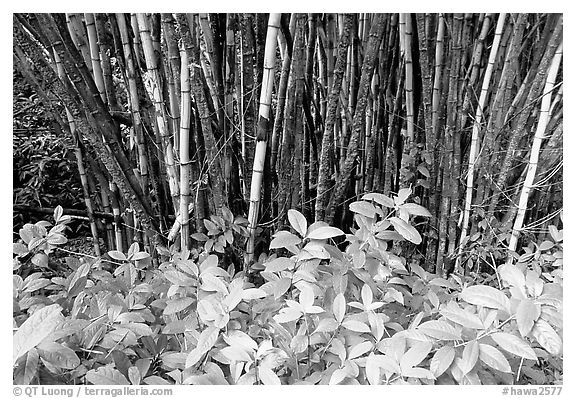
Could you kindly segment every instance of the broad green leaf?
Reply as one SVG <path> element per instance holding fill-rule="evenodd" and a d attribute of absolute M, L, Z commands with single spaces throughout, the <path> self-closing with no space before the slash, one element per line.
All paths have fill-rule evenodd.
<path fill-rule="evenodd" d="M 513 354 L 527 359 L 531 359 L 536 360 L 538 359 L 536 354 L 530 345 L 524 340 L 516 336 L 509 333 L 501 332 L 497 332 L 490 335 L 493 340 L 501 347 L 505 350 Z"/>
<path fill-rule="evenodd" d="M 242 279 L 237 278 L 232 281 L 228 286 L 229 290 L 229 294 L 226 296 L 222 302 L 224 308 L 229 312 L 233 310 L 242 300 L 243 290 L 243 283 Z"/>
<path fill-rule="evenodd" d="M 209 379 L 213 385 L 230 385 L 225 378 L 223 372 L 219 366 L 212 362 L 207 362 L 204 366 L 204 370 Z"/>
<path fill-rule="evenodd" d="M 135 253 L 139 252 L 140 247 L 139 246 L 138 242 L 135 242 L 130 245 L 130 246 L 127 253 L 127 257 L 131 258 Z"/>
<path fill-rule="evenodd" d="M 145 259 L 150 257 L 150 254 L 146 252 L 137 252 L 133 254 L 130 259 L 133 261 L 136 261 Z"/>
<path fill-rule="evenodd" d="M 54 304 L 42 308 L 33 313 L 20 327 L 13 336 L 13 365 L 23 355 L 38 344 L 52 333 L 60 323 L 64 321 L 64 317 L 61 313 L 62 308 L 58 304 Z"/>
<path fill-rule="evenodd" d="M 307 336 L 302 334 L 298 334 L 292 338 L 290 343 L 290 347 L 294 353 L 301 353 L 305 351 L 308 347 L 308 338 Z"/>
<path fill-rule="evenodd" d="M 351 347 L 348 354 L 348 359 L 354 359 L 359 357 L 363 355 L 369 351 L 374 347 L 373 343 L 369 341 L 364 341 Z"/>
<path fill-rule="evenodd" d="M 510 285 L 516 287 L 522 291 L 524 291 L 525 285 L 525 277 L 523 273 L 518 266 L 511 264 L 505 263 L 498 267 L 498 272 L 502 280 L 506 281 Z"/>
<path fill-rule="evenodd" d="M 53 214 L 54 220 L 57 224 L 63 213 L 63 209 L 61 205 L 58 205 L 54 210 Z"/>
<path fill-rule="evenodd" d="M 364 284 L 361 290 L 361 295 L 364 307 L 369 307 L 373 300 L 373 294 L 371 288 L 367 285 L 369 284 Z"/>
<path fill-rule="evenodd" d="M 364 200 L 372 200 L 384 207 L 392 208 L 396 207 L 393 199 L 383 194 L 379 193 L 370 193 L 365 195 L 361 198 Z"/>
<path fill-rule="evenodd" d="M 374 365 L 384 370 L 385 374 L 391 375 L 395 373 L 400 375 L 401 371 L 399 364 L 391 356 L 387 355 L 374 355 L 372 353 L 369 355 L 373 355 L 371 361 Z"/>
<path fill-rule="evenodd" d="M 295 235 L 288 231 L 280 231 L 275 233 L 273 238 L 270 244 L 270 249 L 285 248 L 297 245 L 302 242 L 301 238 Z"/>
<path fill-rule="evenodd" d="M 439 377 L 441 375 L 449 368 L 453 361 L 455 356 L 455 351 L 453 347 L 447 345 L 442 347 L 435 353 L 430 362 L 430 370 L 435 377 Z"/>
<path fill-rule="evenodd" d="M 396 240 L 396 241 L 404 239 L 402 235 L 395 231 L 387 230 L 386 230 L 378 232 L 375 236 L 377 238 L 383 240 Z"/>
<path fill-rule="evenodd" d="M 218 267 L 218 264 L 219 260 L 217 255 L 213 254 L 211 254 L 200 264 L 199 269 L 200 267 L 200 272 L 201 274 L 210 269 L 210 268 L 214 268 Z"/>
<path fill-rule="evenodd" d="M 113 251 L 108 251 L 108 255 L 113 259 L 119 261 L 127 261 L 127 257 L 121 252 L 116 250 L 111 250 Z"/>
<path fill-rule="evenodd" d="M 424 207 L 420 205 L 413 203 L 406 203 L 404 204 L 399 206 L 400 209 L 404 209 L 405 210 L 411 215 L 427 217 L 432 217 L 432 214 Z"/>
<path fill-rule="evenodd" d="M 253 360 L 249 354 L 243 347 L 239 346 L 228 346 L 220 349 L 220 353 L 231 361 L 247 362 L 251 362 Z"/>
<path fill-rule="evenodd" d="M 212 326 L 210 326 L 203 330 L 199 337 L 197 346 L 190 352 L 186 360 L 186 367 L 194 366 L 201 358 L 201 357 L 213 347 L 217 340 L 219 335 L 220 329 Z"/>
<path fill-rule="evenodd" d="M 552 355 L 560 355 L 562 351 L 563 344 L 561 338 L 556 332 L 545 320 L 539 319 L 535 324 L 532 330 L 532 334 L 536 339 L 541 346 Z"/>
<path fill-rule="evenodd" d="M 163 312 L 163 315 L 171 315 L 184 310 L 194 303 L 195 299 L 191 297 L 183 297 L 181 298 L 172 299 L 168 300 L 167 304 Z"/>
<path fill-rule="evenodd" d="M 421 243 L 422 241 L 421 235 L 419 233 L 415 228 L 405 221 L 397 217 L 393 217 L 388 220 L 393 224 L 395 230 L 407 240 L 417 245 Z"/>
<path fill-rule="evenodd" d="M 68 240 L 64 235 L 57 233 L 51 233 L 51 234 L 47 236 L 47 242 L 52 245 L 57 245 L 66 243 Z"/>
<path fill-rule="evenodd" d="M 543 281 L 540 277 L 539 273 L 538 273 L 533 270 L 528 270 L 526 273 L 526 288 L 529 294 L 533 297 L 539 297 L 543 290 L 544 285 Z"/>
<path fill-rule="evenodd" d="M 512 373 L 511 368 L 509 363 L 505 356 L 496 348 L 490 345 L 479 343 L 479 357 L 481 361 L 492 368 L 505 373 Z"/>
<path fill-rule="evenodd" d="M 305 238 L 312 239 L 327 239 L 332 238 L 338 236 L 344 235 L 344 232 L 337 228 L 328 226 L 322 226 L 310 232 Z"/>
<path fill-rule="evenodd" d="M 412 192 L 411 188 L 404 188 L 399 190 L 397 195 L 394 199 L 395 205 L 399 205 L 403 204 L 410 195 Z"/>
<path fill-rule="evenodd" d="M 312 240 L 305 245 L 302 251 L 300 258 L 303 259 L 330 259 L 330 254 L 325 248 L 323 243 L 316 240 Z M 314 231 L 310 232 L 313 233 Z"/>
<path fill-rule="evenodd" d="M 156 375 L 152 375 L 147 377 L 143 379 L 144 384 L 149 385 L 171 385 L 171 383 L 167 380 L 161 377 Z"/>
<path fill-rule="evenodd" d="M 41 268 L 47 268 L 49 264 L 49 260 L 47 255 L 44 253 L 37 253 L 32 257 L 31 261 L 33 264 Z"/>
<path fill-rule="evenodd" d="M 263 298 L 267 295 L 265 291 L 260 288 L 249 288 L 242 291 L 242 299 L 247 301 L 250 300 Z"/>
<path fill-rule="evenodd" d="M 42 342 L 37 347 L 39 356 L 45 361 L 56 367 L 64 369 L 74 369 L 80 365 L 80 360 L 74 351 L 70 348 L 54 342 Z"/>
<path fill-rule="evenodd" d="M 180 271 L 176 269 L 170 269 L 163 272 L 164 277 L 170 282 L 175 285 L 182 286 L 195 286 L 198 282 L 193 278 L 192 278 L 185 273 Z"/>
<path fill-rule="evenodd" d="M 331 385 L 336 385 L 340 383 L 348 376 L 348 372 L 344 369 L 336 369 L 332 374 L 328 384 Z"/>
<path fill-rule="evenodd" d="M 292 284 L 292 280 L 289 278 L 280 278 L 280 279 L 274 282 L 274 298 L 277 300 L 285 294 L 288 290 Z"/>
<path fill-rule="evenodd" d="M 89 263 L 84 263 L 78 267 L 78 268 L 73 274 L 68 285 L 68 293 L 70 294 L 78 289 L 84 289 L 86 284 L 86 277 L 91 268 Z"/>
<path fill-rule="evenodd" d="M 207 291 L 213 291 L 222 293 L 227 295 L 228 291 L 226 285 L 221 279 L 217 277 L 210 273 L 205 272 L 201 276 L 202 282 L 201 286 L 202 290 Z"/>
<path fill-rule="evenodd" d="M 279 323 L 285 323 L 293 321 L 298 319 L 303 315 L 302 311 L 299 310 L 294 308 L 282 308 L 278 314 L 273 317 L 274 320 Z"/>
<path fill-rule="evenodd" d="M 462 371 L 463 375 L 465 375 L 471 371 L 474 367 L 478 360 L 479 354 L 479 348 L 477 340 L 473 340 L 468 342 L 464 348 L 462 355 L 462 359 L 460 363 L 460 367 Z"/>
<path fill-rule="evenodd" d="M 31 293 L 43 288 L 51 284 L 50 280 L 44 278 L 40 278 L 32 281 L 26 285 L 24 291 L 28 293 Z"/>
<path fill-rule="evenodd" d="M 321 319 L 313 333 L 327 332 L 331 332 L 337 329 L 338 328 L 338 324 L 334 319 L 330 318 L 325 318 Z"/>
<path fill-rule="evenodd" d="M 266 271 L 269 272 L 280 272 L 285 270 L 294 268 L 295 260 L 285 257 L 279 257 L 265 263 Z"/>
<path fill-rule="evenodd" d="M 87 381 L 92 384 L 97 385 L 130 385 L 127 379 L 116 369 L 112 367 L 107 365 L 108 366 L 102 366 L 97 369 L 93 369 L 88 371 L 85 376 Z"/>
<path fill-rule="evenodd" d="M 160 358 L 162 362 L 163 367 L 171 369 L 184 369 L 186 360 L 189 353 L 181 352 L 166 352 L 161 355 Z"/>
<path fill-rule="evenodd" d="M 366 360 L 365 368 L 366 378 L 370 385 L 380 385 L 381 377 L 381 368 L 376 365 L 375 355 L 372 351 L 368 356 Z"/>
<path fill-rule="evenodd" d="M 27 246 L 21 243 L 13 243 L 13 254 L 20 255 L 26 254 L 29 252 Z"/>
<path fill-rule="evenodd" d="M 370 329 L 369 326 L 364 323 L 357 320 L 352 320 L 350 319 L 343 322 L 342 321 L 342 326 L 347 329 L 355 332 L 362 333 L 367 332 L 365 333 L 370 333 Z"/>
<path fill-rule="evenodd" d="M 334 315 L 338 323 L 342 323 L 343 320 L 345 315 L 346 309 L 346 301 L 344 295 L 340 292 L 335 298 L 333 302 L 332 309 Z"/>
<path fill-rule="evenodd" d="M 454 327 L 448 323 L 444 321 L 436 320 L 432 320 L 423 323 L 418 326 L 417 330 L 420 331 L 428 336 L 435 338 L 439 340 L 461 340 L 461 333 Z"/>
<path fill-rule="evenodd" d="M 526 337 L 531 330 L 535 322 L 540 316 L 540 305 L 534 303 L 534 301 L 530 299 L 524 299 L 520 301 L 516 310 L 516 318 L 518 329 L 522 337 Z"/>
<path fill-rule="evenodd" d="M 374 218 L 377 213 L 377 211 L 373 204 L 370 203 L 365 201 L 357 201 L 350 204 L 349 207 L 352 212 L 360 214 L 369 218 Z"/>
<path fill-rule="evenodd" d="M 306 235 L 307 229 L 307 221 L 305 217 L 298 211 L 291 208 L 288 212 L 288 219 L 290 224 L 299 235 L 303 237 Z"/>
<path fill-rule="evenodd" d="M 425 165 L 426 164 L 422 163 L 418 165 L 417 170 L 423 175 L 428 178 L 430 178 L 430 173 L 428 169 Z"/>
<path fill-rule="evenodd" d="M 131 366 L 128 370 L 128 377 L 132 385 L 139 385 L 141 381 L 142 377 L 138 367 L 134 366 Z"/>
<path fill-rule="evenodd" d="M 122 328 L 127 329 L 135 333 L 138 337 L 143 336 L 150 336 L 154 334 L 150 326 L 144 323 L 132 322 L 128 323 L 122 324 Z"/>
<path fill-rule="evenodd" d="M 460 294 L 460 298 L 471 304 L 483 306 L 485 307 L 499 309 L 505 311 L 509 314 L 510 312 L 510 302 L 507 296 L 501 291 L 490 286 L 482 285 L 473 285 L 465 288 Z"/>
<path fill-rule="evenodd" d="M 204 242 L 208 241 L 209 238 L 203 233 L 197 233 L 199 232 L 192 234 L 191 237 L 197 241 Z"/>
<path fill-rule="evenodd" d="M 556 226 L 552 225 L 549 225 L 548 227 L 550 234 L 556 243 L 557 242 L 561 242 L 563 239 L 563 230 L 561 230 L 559 231 Z"/>
<path fill-rule="evenodd" d="M 257 344 L 249 335 L 242 331 L 238 330 L 232 330 L 227 333 L 222 335 L 224 340 L 228 345 L 233 346 L 238 346 L 249 352 L 250 351 L 255 351 L 259 348 Z"/>
<path fill-rule="evenodd" d="M 265 366 L 259 366 L 258 369 L 258 375 L 260 379 L 264 385 L 281 385 L 281 382 L 277 375 L 269 368 Z"/>
<path fill-rule="evenodd" d="M 335 338 L 330 345 L 328 351 L 339 357 L 342 364 L 345 361 L 346 357 L 346 349 L 343 343 L 340 339 L 336 338 Z"/>
<path fill-rule="evenodd" d="M 445 317 L 451 321 L 468 328 L 479 329 L 484 329 L 484 325 L 480 319 L 477 315 L 469 312 L 457 306 L 457 304 L 453 306 L 449 306 L 444 309 L 440 311 L 441 315 Z"/>
<path fill-rule="evenodd" d="M 13 382 L 17 385 L 29 385 L 35 376 L 38 369 L 39 357 L 37 349 L 33 348 L 23 356 L 17 361 L 17 365 L 14 370 L 14 377 Z"/>
<path fill-rule="evenodd" d="M 312 288 L 307 285 L 302 285 L 300 289 L 299 299 L 299 303 L 301 304 L 303 308 L 307 308 L 312 306 L 314 302 L 314 293 Z"/>
<path fill-rule="evenodd" d="M 403 372 L 408 369 L 412 368 L 421 363 L 427 356 L 430 352 L 432 348 L 432 344 L 428 342 L 420 342 L 412 346 L 409 350 L 405 352 L 400 361 L 400 366 Z"/>
<path fill-rule="evenodd" d="M 431 371 L 427 369 L 418 367 L 414 367 L 414 368 L 403 369 L 402 372 L 402 376 L 406 377 L 423 378 L 434 380 L 435 378 Z"/>

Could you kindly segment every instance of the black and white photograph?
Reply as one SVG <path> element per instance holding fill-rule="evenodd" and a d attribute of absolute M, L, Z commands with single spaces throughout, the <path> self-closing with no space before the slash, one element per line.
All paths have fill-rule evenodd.
<path fill-rule="evenodd" d="M 406 385 L 433 394 L 441 386 L 493 386 L 488 396 L 525 395 L 556 396 L 564 393 L 563 249 L 564 237 L 563 135 L 564 13 L 545 12 L 415 12 L 330 12 L 330 4 L 318 8 L 328 12 L 254 13 L 226 12 L 12 13 L 12 227 L 12 396 L 173 396 L 172 388 L 187 387 L 186 397 L 198 386 L 321 386 L 371 386 L 367 394 L 386 394 L 386 386 Z M 194 4 L 156 5 L 147 11 L 193 11 Z"/>

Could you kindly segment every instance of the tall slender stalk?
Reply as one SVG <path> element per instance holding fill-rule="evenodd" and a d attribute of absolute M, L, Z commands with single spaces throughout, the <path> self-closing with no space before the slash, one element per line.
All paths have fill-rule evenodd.
<path fill-rule="evenodd" d="M 562 41 L 557 48 L 548 72 L 546 81 L 543 92 L 538 123 L 531 151 L 530 159 L 526 176 L 521 193 L 518 205 L 518 212 L 514 224 L 508 247 L 510 253 L 514 252 L 522 229 L 527 208 L 528 197 L 533 188 L 534 179 L 538 165 L 541 144 L 545 137 L 544 135 L 550 118 L 550 112 L 551 94 L 555 84 L 563 53 Z M 512 262 L 513 258 L 511 253 L 508 258 L 508 263 Z"/>
<path fill-rule="evenodd" d="M 190 79 L 188 65 L 189 65 L 186 52 L 183 48 L 180 52 L 181 65 L 180 69 L 181 73 L 180 81 L 181 85 L 180 136 L 180 190 L 181 246 L 182 250 L 188 249 L 189 233 L 189 212 L 188 207 L 190 200 L 191 193 L 190 186 L 190 173 L 191 169 L 189 149 L 190 144 L 189 140 L 190 134 L 190 112 L 191 108 L 190 95 Z"/>
<path fill-rule="evenodd" d="M 456 260 L 456 270 L 458 270 L 465 241 L 469 227 L 469 219 L 472 206 L 472 197 L 474 186 L 474 175 L 477 161 L 479 137 L 480 131 L 484 117 L 483 115 L 485 104 L 489 90 L 492 74 L 502 32 L 506 18 L 506 13 L 501 13 L 498 20 L 486 70 L 484 74 L 483 83 L 476 111 L 472 132 L 467 174 L 466 185 L 465 207 L 463 213 L 462 230 L 459 243 L 458 252 L 458 257 Z"/>
<path fill-rule="evenodd" d="M 249 236 L 246 253 L 245 268 L 253 261 L 254 255 L 255 234 L 258 221 L 260 194 L 266 150 L 270 120 L 270 114 L 272 91 L 275 67 L 277 39 L 278 30 L 280 25 L 281 14 L 273 13 L 269 16 L 266 38 L 264 64 L 258 121 L 257 139 L 251 185 L 250 196 L 250 203 L 248 221 Z"/>
<path fill-rule="evenodd" d="M 152 41 L 149 22 L 146 14 L 138 13 L 137 17 L 140 35 L 144 52 L 146 64 L 150 85 L 149 90 L 153 99 L 156 116 L 157 127 L 160 133 L 166 166 L 166 170 L 168 175 L 170 192 L 174 208 L 179 209 L 179 182 L 178 172 L 175 166 L 173 147 L 169 133 L 169 129 L 162 91 L 162 86 L 160 74 L 157 63 Z"/>
<path fill-rule="evenodd" d="M 333 72 L 332 86 L 330 86 L 330 95 L 328 100 L 327 113 L 322 141 L 319 165 L 317 192 L 315 207 L 315 220 L 320 221 L 324 219 L 325 209 L 330 178 L 332 174 L 330 164 L 330 159 L 334 146 L 334 128 L 335 126 L 342 82 L 346 64 L 346 56 L 350 42 L 350 36 L 354 17 L 350 14 L 346 14 L 344 18 L 344 24 L 342 34 L 339 39 L 336 63 Z"/>

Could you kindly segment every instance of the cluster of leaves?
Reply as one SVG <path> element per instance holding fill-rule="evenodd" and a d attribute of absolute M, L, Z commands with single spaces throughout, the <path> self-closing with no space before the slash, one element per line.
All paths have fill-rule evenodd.
<path fill-rule="evenodd" d="M 14 203 L 32 206 L 54 206 L 60 203 L 66 207 L 74 207 L 81 203 L 82 194 L 73 152 L 69 149 L 71 145 L 66 138 L 54 135 L 48 132 L 31 133 L 31 134 L 19 140 L 13 151 L 14 189 Z"/>
<path fill-rule="evenodd" d="M 292 230 L 277 232 L 270 243 L 271 255 L 262 255 L 254 266 L 264 281 L 257 287 L 233 267 L 224 268 L 212 245 L 212 251 L 174 253 L 157 268 L 150 267 L 150 256 L 134 244 L 127 253 L 109 252 L 116 268 L 105 271 L 104 260 L 83 260 L 68 263 L 74 269 L 67 278 L 44 279 L 42 288 L 29 293 L 26 287 L 28 282 L 14 275 L 15 312 L 27 315 L 14 320 L 14 379 L 19 384 L 36 383 L 46 372 L 62 382 L 110 384 L 498 384 L 562 382 L 562 275 L 560 263 L 554 270 L 542 270 L 534 255 L 515 265 L 500 265 L 495 285 L 471 285 L 457 275 L 445 279 L 429 273 L 413 261 L 409 264 L 391 249 L 395 241 L 420 242 L 421 236 L 413 224 L 413 218 L 431 216 L 422 206 L 406 202 L 412 192 L 406 188 L 392 198 L 378 193 L 368 194 L 350 205 L 357 227 L 348 234 L 321 221 L 310 225 L 300 212 L 291 209 L 288 216 Z M 333 241 L 345 236 L 346 246 L 341 251 Z M 561 248 L 561 231 L 556 231 L 555 248 Z"/>
<path fill-rule="evenodd" d="M 82 196 L 73 152 L 70 150 L 72 143 L 66 138 L 53 118 L 44 108 L 38 96 L 24 80 L 20 74 L 13 71 L 13 109 L 14 113 L 13 124 L 14 131 L 13 138 L 13 173 L 14 203 L 24 205 L 54 207 L 59 204 L 65 207 L 74 207 L 80 204 Z"/>

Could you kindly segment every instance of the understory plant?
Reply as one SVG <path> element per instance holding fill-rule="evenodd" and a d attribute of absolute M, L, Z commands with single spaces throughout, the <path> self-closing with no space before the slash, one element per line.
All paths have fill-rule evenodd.
<path fill-rule="evenodd" d="M 513 265 L 499 265 L 492 283 L 476 284 L 457 274 L 447 279 L 428 272 L 416 262 L 403 258 L 397 246 L 404 241 L 418 246 L 422 239 L 414 220 L 431 216 L 423 206 L 408 202 L 412 190 L 403 188 L 393 198 L 379 193 L 366 194 L 348 206 L 354 214 L 355 227 L 348 234 L 321 221 L 309 225 L 305 217 L 295 209 L 288 212 L 291 231 L 278 231 L 273 237 L 268 255 L 263 253 L 248 272 L 260 274 L 259 284 L 248 278 L 248 273 L 223 264 L 222 248 L 232 243 L 225 229 L 207 224 L 212 246 L 200 235 L 201 247 L 191 251 L 170 252 L 157 269 L 152 267 L 149 255 L 135 242 L 126 253 L 109 252 L 109 258 L 71 258 L 66 261 L 68 273 L 48 278 L 48 270 L 29 262 L 14 269 L 14 383 L 33 384 L 46 382 L 108 384 L 249 384 L 549 384 L 562 381 L 562 261 L 562 230 L 550 227 L 551 241 L 528 247 Z M 38 246 L 25 239 L 14 250 L 20 256 L 39 247 L 50 249 L 52 231 L 59 228 L 59 217 L 54 228 L 44 224 L 39 237 L 47 246 Z M 22 277 L 25 267 L 35 270 Z"/>

